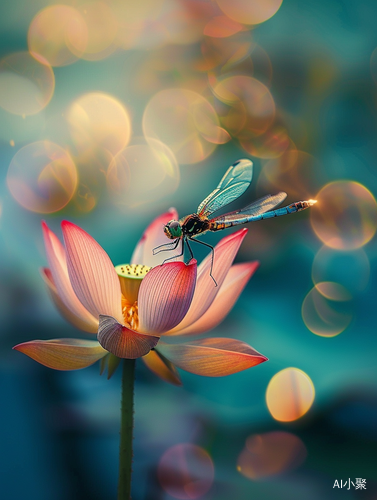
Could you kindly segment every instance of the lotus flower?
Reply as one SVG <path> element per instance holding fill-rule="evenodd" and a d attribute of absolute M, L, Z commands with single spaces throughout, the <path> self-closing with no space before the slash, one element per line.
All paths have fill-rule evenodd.
<path fill-rule="evenodd" d="M 211 256 L 207 257 L 198 268 L 195 259 L 186 264 L 181 261 L 172 262 L 161 265 L 164 255 L 153 256 L 152 249 L 167 242 L 162 228 L 171 219 L 177 220 L 178 216 L 173 208 L 152 222 L 138 243 L 129 264 L 114 267 L 109 257 L 99 244 L 81 228 L 67 221 L 62 223 L 65 248 L 46 224 L 42 224 L 45 244 L 49 267 L 42 269 L 42 274 L 53 300 L 60 311 L 74 326 L 91 334 L 97 334 L 97 340 L 62 339 L 29 341 L 13 347 L 44 365 L 57 370 L 72 370 L 86 367 L 101 359 L 110 358 L 114 361 L 120 358 L 142 358 L 146 365 L 161 378 L 174 384 L 181 384 L 176 366 L 196 374 L 215 377 L 235 373 L 266 361 L 265 357 L 243 342 L 226 338 L 206 338 L 179 344 L 162 341 L 160 337 L 197 335 L 212 329 L 221 322 L 233 306 L 248 281 L 258 266 L 257 262 L 231 265 L 247 231 L 243 229 L 223 238 L 215 248 L 213 273 L 218 284 L 216 288 L 210 275 Z"/>

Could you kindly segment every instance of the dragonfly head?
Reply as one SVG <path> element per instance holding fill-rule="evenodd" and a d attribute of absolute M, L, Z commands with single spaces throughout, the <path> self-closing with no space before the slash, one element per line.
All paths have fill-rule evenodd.
<path fill-rule="evenodd" d="M 170 220 L 164 227 L 164 232 L 166 236 L 170 239 L 174 239 L 181 238 L 183 233 L 182 228 L 179 222 L 175 220 Z"/>

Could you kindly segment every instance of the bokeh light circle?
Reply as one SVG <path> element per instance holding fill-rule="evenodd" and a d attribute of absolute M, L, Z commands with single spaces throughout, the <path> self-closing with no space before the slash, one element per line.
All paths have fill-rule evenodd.
<path fill-rule="evenodd" d="M 342 250 L 350 250 L 358 248 L 366 244 L 375 234 L 377 227 L 377 204 L 375 199 L 371 192 L 361 184 L 353 181 L 337 181 L 328 184 L 321 189 L 315 198 L 318 202 L 310 214 L 312 227 L 316 234 L 327 246 Z"/>
<path fill-rule="evenodd" d="M 169 448 L 163 455 L 160 460 L 158 467 L 158 479 L 163 489 L 170 495 L 180 500 L 194 500 L 200 498 L 208 492 L 212 485 L 214 478 L 214 468 L 212 460 L 208 453 L 201 447 L 188 443 L 184 443 Z"/>
<path fill-rule="evenodd" d="M 279 421 L 288 422 L 296 420 L 306 414 L 313 404 L 315 393 L 314 385 L 308 375 L 301 370 L 297 368 L 290 367 L 282 370 L 273 376 L 268 385 L 266 393 L 266 400 L 267 406 L 273 418 Z"/>
<path fill-rule="evenodd" d="M 332 282 L 319 282 L 309 292 L 305 298 L 302 305 L 302 318 L 307 328 L 313 333 L 319 336 L 326 337 L 333 337 L 338 335 L 344 331 L 350 323 L 352 319 L 352 314 L 350 311 L 350 303 L 351 295 L 347 289 L 338 283 Z"/>
<path fill-rule="evenodd" d="M 73 140 L 79 152 L 88 151 L 92 151 L 98 148 L 102 148 L 108 151 L 112 154 L 115 154 L 122 150 L 128 143 L 131 135 L 131 124 L 128 112 L 122 103 L 110 95 L 102 93 L 97 92 L 85 94 L 72 103 L 67 113 L 67 119 Z"/>
<path fill-rule="evenodd" d="M 70 43 L 70 50 L 80 58 L 93 61 L 102 59 L 106 57 L 116 50 L 117 46 L 114 42 L 116 38 L 119 26 L 116 18 L 110 7 L 107 3 L 99 1 L 95 1 L 81 4 L 78 9 L 85 22 L 87 35 L 87 43 L 82 51 L 82 44 L 71 38 Z"/>
<path fill-rule="evenodd" d="M 39 12 L 33 19 L 29 27 L 28 34 L 28 45 L 30 53 L 37 59 L 40 60 L 41 56 L 53 66 L 63 66 L 68 65 L 76 61 L 85 51 L 88 41 L 88 31 L 87 26 L 83 17 L 77 9 L 67 5 L 52 5 Z M 70 47 L 75 47 L 75 54 L 71 51 Z"/>
<path fill-rule="evenodd" d="M 107 173 L 107 184 L 114 202 L 120 205 L 131 207 L 153 202 L 169 195 L 178 187 L 180 177 L 178 164 L 174 154 L 167 146 L 160 141 L 153 139 L 149 139 L 148 144 L 137 144 L 128 146 L 114 157 L 109 166 Z"/>
<path fill-rule="evenodd" d="M 283 0 L 215 0 L 220 8 L 227 16 L 235 21 L 245 24 L 251 24 L 249 25 L 259 24 L 271 18 L 279 9 Z"/>
<path fill-rule="evenodd" d="M 8 188 L 13 196 L 20 205 L 29 210 L 41 213 L 52 213 L 60 210 L 66 206 L 74 195 L 77 185 L 77 172 L 75 164 L 68 153 L 58 145 L 49 141 L 38 141 L 23 147 L 16 153 L 11 162 L 8 170 L 7 179 Z"/>
<path fill-rule="evenodd" d="M 246 442 L 246 446 L 239 456 L 237 463 L 237 470 L 246 477 L 253 480 L 258 480 L 286 472 L 296 468 L 304 461 L 307 455 L 306 447 L 300 438 L 291 433 L 279 431 L 275 431 L 262 434 L 257 434 L 249 436 Z"/>
<path fill-rule="evenodd" d="M 41 111 L 50 101 L 54 92 L 55 80 L 53 70 L 46 60 L 42 60 L 42 58 L 38 61 L 27 52 L 17 52 L 7 56 L 0 61 L 0 106 L 10 113 L 23 116 L 32 115 Z"/>
<path fill-rule="evenodd" d="M 190 90 L 182 89 L 167 89 L 157 93 L 149 102 L 145 109 L 143 117 L 143 129 L 145 137 L 157 139 L 164 143 L 173 151 L 179 163 L 189 164 L 196 163 L 205 159 L 213 152 L 217 144 L 225 142 L 229 136 L 224 139 L 224 132 L 220 126 L 218 116 L 209 102 L 199 94 Z"/>
<path fill-rule="evenodd" d="M 352 292 L 359 292 L 365 289 L 368 284 L 370 275 L 370 262 L 363 248 L 349 251 L 338 251 L 327 246 L 323 245 L 314 258 L 312 266 L 312 278 L 314 285 L 320 282 L 329 281 L 336 282 L 342 285 Z"/>
<path fill-rule="evenodd" d="M 258 192 L 263 194 L 272 189 L 287 192 L 292 200 L 316 199 L 316 193 L 320 187 L 319 174 L 321 170 L 319 162 L 311 155 L 303 151 L 297 150 L 292 143 L 281 155 L 267 161 L 264 165 L 258 179 Z M 285 133 L 282 136 L 282 147 L 286 146 L 286 142 Z M 278 140 L 277 145 L 280 145 Z"/>
<path fill-rule="evenodd" d="M 240 141 L 247 141 L 266 132 L 273 122 L 275 115 L 275 103 L 269 90 L 265 85 L 254 78 L 240 75 L 242 76 L 232 76 L 219 81 L 213 88 L 213 92 L 215 96 L 219 101 L 228 106 L 233 113 L 228 112 L 227 117 L 228 122 L 221 121 L 229 133 L 238 137 Z M 229 114 L 236 116 L 229 120 Z"/>

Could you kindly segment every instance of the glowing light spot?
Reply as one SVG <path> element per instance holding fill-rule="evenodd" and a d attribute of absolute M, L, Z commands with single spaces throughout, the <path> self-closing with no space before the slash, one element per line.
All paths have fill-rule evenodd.
<path fill-rule="evenodd" d="M 291 433 L 278 431 L 257 435 L 252 435 L 247 439 L 245 448 L 238 457 L 237 470 L 247 477 L 253 480 L 257 480 L 283 473 L 294 469 L 303 463 L 307 455 L 306 447 L 300 438 Z"/>
<path fill-rule="evenodd" d="M 216 69 L 221 70 L 222 73 L 228 71 L 234 66 L 245 60 L 252 52 L 254 45 L 250 31 L 242 31 L 229 38 L 210 37 L 210 36 L 205 37 L 201 44 L 201 50 L 205 62 L 200 69 L 204 71 L 210 71 Z"/>
<path fill-rule="evenodd" d="M 15 145 L 15 144 L 14 140 L 10 140 L 10 144 L 13 148 Z"/>
<path fill-rule="evenodd" d="M 33 19 L 30 25 L 28 33 L 28 44 L 29 50 L 34 57 L 39 60 L 42 58 L 48 61 L 51 66 L 63 66 L 71 64 L 81 57 L 85 50 L 88 40 L 88 30 L 84 19 L 78 10 L 67 5 L 52 5 L 39 12 Z M 75 49 L 75 54 L 70 50 L 73 46 Z"/>
<path fill-rule="evenodd" d="M 115 156 L 108 169 L 107 176 L 107 183 L 114 202 L 120 205 L 127 206 L 136 206 L 155 201 L 168 195 L 176 189 L 179 183 L 179 169 L 177 161 L 173 153 L 166 145 L 155 139 L 149 139 L 147 144 L 138 144 L 129 146 Z"/>
<path fill-rule="evenodd" d="M 95 150 L 95 149 L 102 148 L 113 154 L 117 153 L 121 150 L 128 144 L 131 133 L 131 125 L 129 116 L 127 111 L 121 103 L 111 96 L 103 93 L 90 93 L 84 95 L 76 100 L 70 107 L 67 113 L 67 119 L 72 137 L 79 152 Z"/>
<path fill-rule="evenodd" d="M 87 42 L 83 51 L 81 41 L 77 44 L 75 40 L 71 40 L 70 47 L 71 51 L 81 58 L 88 60 L 99 60 L 106 57 L 116 50 L 117 46 L 114 42 L 116 38 L 118 30 L 118 23 L 116 18 L 110 7 L 104 2 L 97 1 L 83 4 L 78 7 L 86 26 Z"/>
<path fill-rule="evenodd" d="M 233 20 L 244 24 L 248 24 L 252 25 L 264 22 L 272 17 L 279 9 L 283 0 L 252 0 L 254 1 L 246 0 L 216 0 L 217 4 L 224 13 Z"/>
<path fill-rule="evenodd" d="M 194 500 L 199 498 L 206 494 L 211 488 L 214 478 L 214 468 L 212 460 L 207 452 L 201 447 L 188 443 L 184 443 L 172 447 L 167 450 L 161 458 L 158 467 L 158 478 L 161 485 L 168 494 L 180 500 Z"/>
<path fill-rule="evenodd" d="M 316 234 L 327 246 L 338 249 L 346 250 L 350 250 L 358 248 L 368 243 L 375 234 L 377 227 L 377 204 L 375 199 L 369 190 L 359 183 L 351 181 L 338 181 L 327 184 L 324 188 L 323 187 L 315 197 L 318 201 L 317 205 L 310 215 L 312 227 Z"/>
<path fill-rule="evenodd" d="M 267 406 L 273 418 L 279 421 L 287 422 L 296 420 L 308 412 L 313 403 L 315 392 L 313 383 L 306 373 L 296 368 L 287 368 L 274 375 L 267 388 L 266 397 Z"/>
<path fill-rule="evenodd" d="M 363 248 L 350 251 L 338 251 L 330 248 L 324 245 L 317 253 L 314 259 L 312 267 L 312 277 L 314 284 L 325 281 L 331 281 L 339 283 L 349 290 L 354 292 L 358 292 L 364 290 L 368 284 L 370 275 L 370 265 L 369 260 Z"/>
<path fill-rule="evenodd" d="M 0 106 L 10 113 L 23 116 L 32 115 L 41 111 L 49 102 L 54 92 L 55 80 L 53 71 L 46 61 L 38 61 L 31 56 L 28 52 L 20 52 L 9 55 L 0 61 Z"/>
<path fill-rule="evenodd" d="M 277 124 L 274 125 L 263 134 L 247 141 L 241 139 L 240 144 L 246 152 L 253 156 L 265 159 L 279 158 L 290 145 L 290 139 L 286 129 L 282 126 Z"/>
<path fill-rule="evenodd" d="M 264 194 L 266 190 L 275 189 L 289 193 L 289 198 L 298 200 L 316 199 L 316 193 L 320 185 L 320 178 L 319 173 L 321 170 L 318 161 L 311 155 L 305 152 L 297 150 L 291 143 L 290 147 L 284 151 L 282 155 L 265 163 L 258 179 L 258 191 Z M 285 140 L 283 139 L 283 146 L 285 146 Z M 318 203 L 315 208 L 317 209 Z"/>
<path fill-rule="evenodd" d="M 343 332 L 352 320 L 352 313 L 350 313 L 350 306 L 349 301 L 351 297 L 349 291 L 337 283 L 322 282 L 318 284 L 308 293 L 303 302 L 302 309 L 302 318 L 307 328 L 314 334 L 325 337 L 333 337 Z"/>
<path fill-rule="evenodd" d="M 7 178 L 8 188 L 17 202 L 25 208 L 34 212 L 49 213 L 55 212 L 65 207 L 74 195 L 77 184 L 77 173 L 75 165 L 68 153 L 58 145 L 48 141 L 39 141 L 23 147 L 14 156 L 9 167 Z"/>
<path fill-rule="evenodd" d="M 217 38 L 223 38 L 231 36 L 240 31 L 244 29 L 243 25 L 230 19 L 226 16 L 223 15 L 214 17 L 207 23 L 203 31 L 204 35 Z"/>
<path fill-rule="evenodd" d="M 230 134 L 237 136 L 240 141 L 245 143 L 262 134 L 271 126 L 275 116 L 275 105 L 271 94 L 266 86 L 254 78 L 246 76 L 233 76 L 222 80 L 214 86 L 213 91 L 216 98 L 228 107 L 227 119 L 221 122 Z M 236 119 L 229 119 L 229 116 L 235 115 Z M 235 128 L 231 127 L 233 121 Z"/>
<path fill-rule="evenodd" d="M 166 0 L 144 0 L 141 2 L 124 2 L 124 0 L 110 0 L 111 6 L 119 24 L 119 28 L 117 36 L 117 42 L 122 48 L 127 49 L 132 47 L 147 48 L 155 48 L 167 40 L 167 32 L 159 21 L 162 12 L 166 4 Z"/>
<path fill-rule="evenodd" d="M 346 288 L 339 284 L 332 282 L 321 282 L 316 285 L 316 289 L 326 298 L 335 301 L 346 301 L 351 300 L 352 296 Z"/>
<path fill-rule="evenodd" d="M 176 156 L 179 163 L 189 164 L 201 161 L 208 157 L 214 150 L 217 144 L 228 141 L 230 136 L 220 127 L 219 120 L 215 111 L 211 105 L 205 98 L 193 91 L 182 89 L 167 89 L 156 94 L 149 102 L 144 112 L 143 121 L 143 130 L 146 137 L 160 140 L 170 148 Z"/>

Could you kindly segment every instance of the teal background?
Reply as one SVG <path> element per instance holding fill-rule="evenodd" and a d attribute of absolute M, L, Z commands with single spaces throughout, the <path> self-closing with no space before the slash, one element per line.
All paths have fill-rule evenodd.
<path fill-rule="evenodd" d="M 138 500 L 171 500 L 156 480 L 156 463 L 169 446 L 192 441 L 209 451 L 215 466 L 215 482 L 203 500 L 298 499 L 377 498 L 376 455 L 377 434 L 376 359 L 376 237 L 364 247 L 371 266 L 368 285 L 352 297 L 352 323 L 338 336 L 326 339 L 309 332 L 301 317 L 301 304 L 312 286 L 311 273 L 313 260 L 322 244 L 311 229 L 308 210 L 296 216 L 261 222 L 268 245 L 258 249 L 259 230 L 251 226 L 236 261 L 260 260 L 261 266 L 226 319 L 215 331 L 216 336 L 229 336 L 243 340 L 270 358 L 268 363 L 226 378 L 209 379 L 182 372 L 183 388 L 171 387 L 153 376 L 141 363 L 137 363 L 133 499 Z M 36 338 L 76 337 L 80 335 L 56 313 L 39 275 L 39 267 L 46 265 L 40 223 L 43 217 L 58 234 L 60 221 L 67 217 L 90 233 L 107 251 L 114 263 L 126 262 L 147 223 L 172 205 L 183 215 L 191 213 L 216 184 L 229 164 L 248 155 L 233 142 L 220 146 L 202 164 L 181 166 L 181 181 L 176 191 L 155 203 L 121 212 L 103 198 L 92 212 L 81 215 L 66 211 L 44 216 L 24 210 L 10 195 L 5 182 L 7 168 L 20 143 L 13 148 L 4 139 L 0 144 L 1 205 L 0 232 L 0 395 L 0 472 L 2 497 L 7 500 L 110 499 L 116 495 L 120 378 L 119 372 L 109 381 L 99 375 L 98 364 L 79 372 L 54 372 L 11 350 L 12 345 Z M 301 119 L 309 131 L 308 138 L 300 138 L 299 127 L 291 135 L 297 146 L 313 155 L 323 167 L 317 172 L 320 185 L 339 179 L 359 181 L 376 196 L 376 86 L 370 73 L 370 57 L 377 44 L 376 29 L 377 5 L 374 1 L 332 0 L 328 2 L 285 0 L 277 14 L 255 30 L 255 40 L 269 53 L 274 73 L 271 90 L 278 106 L 288 115 Z M 83 92 L 105 91 L 124 101 L 132 113 L 136 132 L 148 97 L 132 94 L 132 70 L 146 54 L 132 49 L 98 62 L 80 61 L 71 66 L 55 68 L 56 90 L 48 109 L 62 108 Z M 300 436 L 307 449 L 307 460 L 295 471 L 253 482 L 236 471 L 237 458 L 250 434 L 285 430 Z M 274 421 L 265 404 L 266 387 L 274 374 L 287 367 L 297 367 L 309 375 L 316 389 L 315 401 L 309 413 L 297 421 L 285 424 Z M 46 3 L 17 1 L 2 5 L 0 19 L 1 55 L 27 49 L 26 32 L 32 17 Z M 337 76 L 326 92 L 314 99 L 308 92 L 313 59 L 334 66 Z M 360 492 L 332 489 L 335 479 L 366 478 L 368 490 Z M 340 251 L 332 272 L 342 274 L 345 265 Z M 256 199 L 255 181 L 239 203 Z M 254 157 L 256 180 L 263 162 Z M 205 237 L 213 245 L 220 239 L 218 234 Z M 199 260 L 206 254 L 199 248 L 195 251 Z M 34 140 L 48 136 L 47 130 Z"/>

